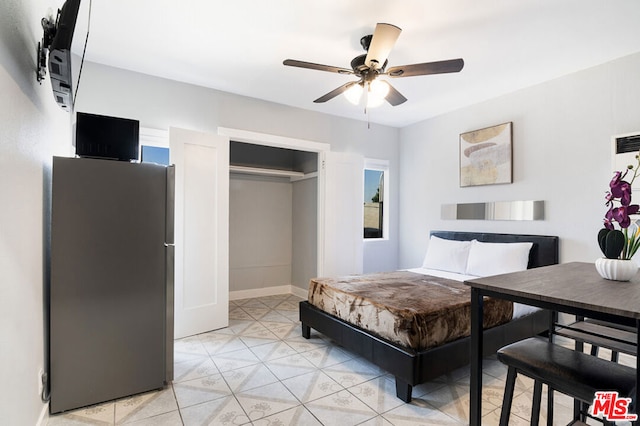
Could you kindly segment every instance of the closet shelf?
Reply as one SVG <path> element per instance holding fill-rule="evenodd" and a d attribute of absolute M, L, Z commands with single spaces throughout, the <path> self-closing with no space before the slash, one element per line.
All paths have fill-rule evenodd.
<path fill-rule="evenodd" d="M 305 173 L 301 172 L 294 171 L 273 169 L 230 165 L 229 168 L 230 172 L 261 175 L 266 176 L 291 177 L 289 178 L 301 178 L 305 176 Z"/>

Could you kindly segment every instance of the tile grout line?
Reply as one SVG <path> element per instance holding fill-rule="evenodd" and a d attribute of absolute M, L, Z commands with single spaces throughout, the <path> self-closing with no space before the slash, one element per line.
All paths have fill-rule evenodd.
<path fill-rule="evenodd" d="M 296 316 L 297 304 L 302 299 L 293 295 L 289 295 L 280 299 L 270 296 L 246 299 L 230 302 L 229 310 L 238 312 L 242 318 L 234 318 L 230 315 L 230 322 L 227 332 L 222 333 L 217 330 L 201 334 L 191 343 L 182 347 L 182 360 L 176 364 L 188 362 L 198 363 L 199 359 L 206 359 L 212 363 L 221 379 L 229 390 L 231 394 L 224 396 L 217 396 L 210 400 L 206 400 L 189 406 L 181 407 L 178 403 L 176 384 L 206 378 L 198 376 L 196 367 L 185 366 L 187 372 L 183 377 L 188 377 L 196 371 L 194 378 L 180 382 L 174 382 L 170 383 L 173 398 L 180 421 L 184 425 L 190 421 L 185 415 L 186 410 L 232 396 L 235 403 L 241 410 L 250 425 L 291 410 L 305 410 L 295 413 L 294 418 L 300 419 L 302 415 L 309 416 L 323 426 L 334 426 L 327 423 L 325 414 L 319 415 L 311 409 L 314 403 L 324 399 L 323 403 L 328 407 L 333 407 L 329 398 L 345 391 L 351 400 L 362 405 L 372 417 L 359 423 L 380 422 L 393 425 L 394 417 L 401 418 L 414 418 L 418 414 L 410 414 L 424 404 L 429 407 L 436 419 L 440 416 L 458 423 L 465 421 L 445 411 L 428 401 L 424 400 L 424 396 L 445 390 L 446 387 L 457 386 L 455 387 L 468 386 L 463 383 L 468 378 L 464 375 L 447 376 L 441 384 L 437 379 L 431 382 L 436 386 L 429 386 L 425 393 L 414 399 L 424 401 L 418 405 L 404 403 L 387 409 L 384 403 L 384 398 L 395 398 L 395 394 L 391 395 L 385 385 L 389 375 L 364 359 L 349 352 L 327 339 L 317 332 L 313 331 L 313 342 L 302 340 L 299 329 L 300 321 L 292 319 Z M 296 405 L 274 412 L 269 412 L 258 419 L 252 420 L 247 411 L 238 398 L 239 394 L 275 384 L 275 382 L 295 398 Z M 318 396 L 311 400 L 303 402 L 297 394 L 284 383 L 290 379 L 294 379 L 312 373 L 321 373 L 338 385 L 340 389 L 325 395 Z M 277 381 L 264 385 L 258 385 L 249 389 L 233 390 L 229 382 L 230 372 L 242 368 L 252 367 L 265 368 Z M 373 377 L 361 382 L 346 387 L 326 372 L 336 369 L 340 364 L 346 364 L 361 365 L 364 370 L 371 368 Z M 213 357 L 223 358 L 225 354 L 246 350 L 258 361 L 245 367 L 231 368 L 222 372 Z M 282 379 L 287 373 L 276 374 L 274 368 L 278 361 L 293 356 L 299 357 L 311 366 L 309 370 L 301 373 L 296 370 L 294 375 Z M 277 346 L 284 344 L 292 353 L 274 358 L 272 353 L 267 353 L 260 357 L 257 348 L 269 344 L 273 344 Z M 375 405 L 380 408 L 375 408 L 368 404 L 361 393 L 354 392 L 355 388 L 364 385 L 374 388 L 379 400 Z M 334 350 L 345 352 L 346 359 L 326 366 L 326 361 L 331 357 L 330 352 Z M 500 381 L 504 381 L 504 375 L 499 374 L 500 368 L 492 362 L 486 374 Z M 320 354 L 321 360 L 313 363 L 310 358 L 304 355 L 321 349 L 325 351 Z M 248 339 L 265 339 L 265 343 L 260 343 L 250 346 L 241 339 L 246 331 L 249 335 L 244 337 L 251 343 Z M 112 424 L 116 424 L 116 403 L 131 397 L 127 397 L 113 402 Z M 518 395 L 530 396 L 531 389 L 525 388 Z M 83 419 L 88 425 L 92 421 L 90 415 L 86 414 Z M 500 410 L 500 404 L 496 409 L 486 413 L 485 417 L 489 416 Z M 235 344 L 240 343 L 237 348 L 225 350 L 225 346 Z M 259 335 L 261 330 L 268 331 L 269 337 L 263 337 Z M 172 411 L 156 414 L 147 419 L 171 413 Z M 68 414 L 76 416 L 84 413 L 79 410 Z M 453 402 L 457 404 L 464 395 L 460 394 Z M 56 417 L 52 416 L 49 420 L 52 424 L 56 424 Z M 290 368 L 282 361 L 282 369 Z M 296 364 L 289 367 L 296 368 L 304 368 Z M 133 411 L 138 411 L 146 405 L 146 401 L 142 406 Z M 520 420 L 525 420 L 517 414 L 513 413 Z M 313 379 L 312 386 L 315 386 L 317 379 Z M 370 374 L 354 371 L 354 374 Z M 207 388 L 199 388 L 206 394 Z M 282 309 L 292 307 L 296 305 L 296 309 Z M 336 359 L 342 359 L 338 352 Z M 288 327 L 289 331 L 281 331 Z M 331 411 L 332 408 L 323 408 Z M 63 416 L 59 419 L 63 422 Z M 266 300 L 268 304 L 261 301 Z M 334 408 L 338 409 L 337 404 Z"/>

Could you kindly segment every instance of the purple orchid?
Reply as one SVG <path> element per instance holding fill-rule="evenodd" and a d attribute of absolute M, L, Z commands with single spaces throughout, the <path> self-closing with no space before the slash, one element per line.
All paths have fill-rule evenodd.
<path fill-rule="evenodd" d="M 621 176 L 621 172 L 616 172 L 613 178 L 610 183 L 611 193 L 611 197 L 620 199 L 620 203 L 624 206 L 628 206 L 631 201 L 631 186 L 627 181 L 622 180 L 626 174 L 622 175 Z"/>
<path fill-rule="evenodd" d="M 635 220 L 633 229 L 631 216 L 640 213 L 640 205 L 632 203 L 632 185 L 640 173 L 640 153 L 636 156 L 637 166 L 629 165 L 625 171 L 615 171 L 609 185 L 610 190 L 605 193 L 605 203 L 607 210 L 603 219 L 604 227 L 598 234 L 598 243 L 604 255 L 609 259 L 619 259 L 630 260 L 640 248 L 640 220 Z M 625 181 L 628 174 L 632 175 Z M 616 229 L 616 224 L 621 229 Z"/>
<path fill-rule="evenodd" d="M 611 192 L 609 191 L 608 190 L 605 194 L 606 205 L 608 206 L 612 206 L 615 199 L 615 198 Z"/>
<path fill-rule="evenodd" d="M 606 229 L 613 230 L 614 228 L 613 210 L 612 206 L 607 212 L 605 215 L 604 222 L 604 226 Z"/>
<path fill-rule="evenodd" d="M 604 217 L 604 227 L 611 230 L 614 230 L 614 223 L 617 222 L 622 229 L 628 228 L 631 223 L 630 215 L 636 214 L 640 210 L 640 206 L 636 204 L 631 205 L 631 183 L 624 180 L 629 169 L 624 172 L 616 171 L 609 185 L 610 189 L 605 196 L 606 204 L 609 208 Z M 620 207 L 614 207 L 614 201 L 619 201 Z M 635 172 L 633 178 L 631 182 L 635 179 L 637 172 Z"/>
<path fill-rule="evenodd" d="M 634 205 L 624 206 L 624 205 L 619 207 L 610 209 L 607 213 L 605 217 L 605 222 L 607 218 L 608 218 L 619 223 L 620 227 L 624 229 L 629 227 L 631 223 L 630 215 L 637 213 L 640 209 L 640 205 Z M 608 229 L 613 229 L 612 227 Z"/>

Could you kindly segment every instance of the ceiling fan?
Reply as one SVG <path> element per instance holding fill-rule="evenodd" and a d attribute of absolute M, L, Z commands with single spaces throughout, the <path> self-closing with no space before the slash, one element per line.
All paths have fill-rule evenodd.
<path fill-rule="evenodd" d="M 361 38 L 360 44 L 367 53 L 353 58 L 350 69 L 313 63 L 290 59 L 286 59 L 283 63 L 284 65 L 350 75 L 355 75 L 360 80 L 349 82 L 314 100 L 315 103 L 323 103 L 343 93 L 353 104 L 358 104 L 364 92 L 366 99 L 366 105 L 370 107 L 377 106 L 385 100 L 393 106 L 400 105 L 408 99 L 386 81 L 378 80 L 379 76 L 384 75 L 394 78 L 424 75 L 459 72 L 464 66 L 464 62 L 461 58 L 449 60 L 397 66 L 386 69 L 388 56 L 401 32 L 400 28 L 391 24 L 383 23 L 378 23 L 373 35 L 367 35 Z"/>

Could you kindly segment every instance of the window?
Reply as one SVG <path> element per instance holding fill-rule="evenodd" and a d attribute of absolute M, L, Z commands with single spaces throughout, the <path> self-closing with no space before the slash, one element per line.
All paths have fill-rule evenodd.
<path fill-rule="evenodd" d="M 165 165 L 169 165 L 169 148 L 141 145 L 141 162 L 147 162 L 161 164 Z"/>
<path fill-rule="evenodd" d="M 388 162 L 384 160 L 365 160 L 364 181 L 364 239 L 388 239 L 388 208 L 386 202 L 388 202 Z"/>
<path fill-rule="evenodd" d="M 139 140 L 140 148 L 140 162 L 153 163 L 168 165 L 170 165 L 168 132 L 166 131 L 141 127 Z"/>

